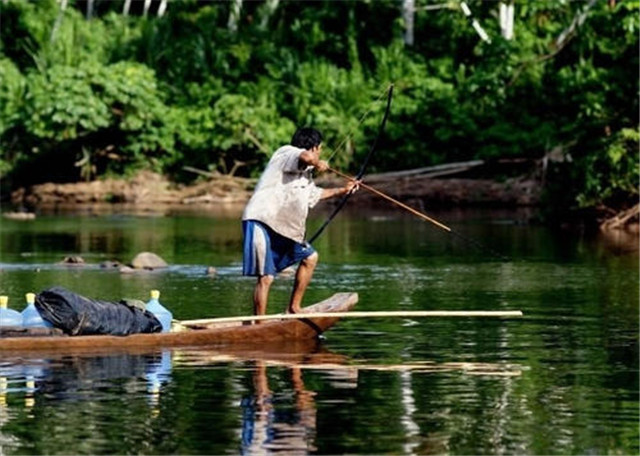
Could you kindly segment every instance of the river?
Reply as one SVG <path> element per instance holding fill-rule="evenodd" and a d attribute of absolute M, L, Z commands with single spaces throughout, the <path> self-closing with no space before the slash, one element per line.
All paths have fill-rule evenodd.
<path fill-rule="evenodd" d="M 219 349 L 134 351 L 0 357 L 0 454 L 544 454 L 639 454 L 638 324 L 639 276 L 637 243 L 617 243 L 600 235 L 526 224 L 531 214 L 516 212 L 465 211 L 436 213 L 437 218 L 453 228 L 457 236 L 399 212 L 351 211 L 341 213 L 316 244 L 321 260 L 304 302 L 310 304 L 341 290 L 359 293 L 358 310 L 522 310 L 523 318 L 344 319 L 315 347 L 264 348 L 241 352 Z M 20 311 L 24 306 L 24 294 L 59 285 L 89 297 L 114 300 L 126 297 L 147 300 L 151 289 L 161 290 L 161 301 L 179 319 L 249 314 L 253 279 L 241 277 L 241 233 L 237 213 L 130 214 L 129 213 L 40 215 L 35 221 L 0 221 L 0 293 L 10 296 L 9 306 Z M 127 263 L 140 251 L 153 251 L 171 264 L 167 270 L 129 274 L 99 264 L 111 260 Z M 283 311 L 294 279 L 279 276 L 272 289 L 269 312 Z M 77 254 L 87 262 L 82 266 L 60 265 L 59 260 Z M 318 227 L 322 215 L 315 215 L 310 224 Z"/>

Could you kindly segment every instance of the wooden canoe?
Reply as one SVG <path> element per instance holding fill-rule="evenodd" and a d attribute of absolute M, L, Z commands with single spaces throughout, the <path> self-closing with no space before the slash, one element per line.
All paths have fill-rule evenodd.
<path fill-rule="evenodd" d="M 70 350 L 99 348 L 104 349 L 114 349 L 130 347 L 176 347 L 218 345 L 234 344 L 239 345 L 252 345 L 266 343 L 315 339 L 337 322 L 339 317 L 321 317 L 323 318 L 270 320 L 259 324 L 247 325 L 240 323 L 212 323 L 180 332 L 141 334 L 136 334 L 125 336 L 98 335 L 84 336 L 69 336 L 65 335 L 41 336 L 0 337 L 0 353 L 27 351 L 45 351 L 49 352 Z M 358 300 L 358 293 L 337 293 L 328 299 L 304 308 L 302 313 L 335 312 L 347 312 L 355 306 Z"/>

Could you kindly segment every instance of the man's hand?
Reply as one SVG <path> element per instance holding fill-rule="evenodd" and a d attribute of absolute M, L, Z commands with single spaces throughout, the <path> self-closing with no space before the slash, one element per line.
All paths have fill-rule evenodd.
<path fill-rule="evenodd" d="M 320 160 L 320 154 L 322 150 L 322 144 L 312 148 L 308 150 L 313 158 L 311 164 L 315 167 L 317 171 L 321 172 L 325 172 L 329 168 L 328 163 L 324 160 Z"/>
<path fill-rule="evenodd" d="M 318 160 L 317 164 L 314 165 L 315 168 L 320 172 L 324 172 L 328 170 L 329 168 L 328 162 L 324 160 Z"/>
<path fill-rule="evenodd" d="M 347 194 L 353 193 L 358 190 L 361 182 L 361 180 L 351 180 L 343 187 L 337 187 L 328 189 L 324 189 L 320 198 L 321 199 L 331 198 L 336 197 L 343 196 Z"/>
<path fill-rule="evenodd" d="M 354 193 L 358 190 L 360 186 L 361 180 L 353 180 L 349 182 L 348 182 L 346 186 L 344 187 L 346 195 L 347 194 Z"/>
<path fill-rule="evenodd" d="M 329 166 L 327 162 L 319 159 L 322 149 L 322 145 L 321 145 L 305 150 L 300 155 L 300 161 L 306 165 L 312 166 L 320 172 L 324 172 L 328 170 Z"/>

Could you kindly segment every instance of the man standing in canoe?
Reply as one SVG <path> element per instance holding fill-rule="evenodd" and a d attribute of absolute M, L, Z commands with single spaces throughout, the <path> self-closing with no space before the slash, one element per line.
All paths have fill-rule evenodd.
<path fill-rule="evenodd" d="M 290 145 L 286 145 L 275 151 L 263 173 L 242 215 L 244 239 L 243 252 L 243 275 L 257 276 L 253 299 L 255 315 L 265 315 L 270 287 L 277 273 L 296 263 L 300 263 L 297 270 L 293 290 L 287 311 L 291 313 L 299 312 L 305 291 L 311 279 L 318 260 L 318 254 L 311 245 L 304 241 L 308 212 L 319 200 L 343 195 L 358 190 L 358 182 L 350 182 L 342 188 L 323 189 L 316 186 L 311 178 L 314 169 L 322 172 L 328 169 L 328 162 L 319 159 L 322 148 L 322 134 L 313 128 L 301 128 L 294 134 Z"/>

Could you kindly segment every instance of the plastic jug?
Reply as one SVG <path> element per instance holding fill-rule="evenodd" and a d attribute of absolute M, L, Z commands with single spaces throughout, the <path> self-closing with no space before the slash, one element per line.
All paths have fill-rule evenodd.
<path fill-rule="evenodd" d="M 35 306 L 35 293 L 28 293 L 24 296 L 26 297 L 27 306 L 22 312 L 23 326 L 28 327 L 46 327 L 51 328 L 53 325 L 49 322 L 43 319 Z"/>
<path fill-rule="evenodd" d="M 0 296 L 0 326 L 22 326 L 22 315 L 18 312 L 7 307 L 8 303 L 8 296 Z"/>
<path fill-rule="evenodd" d="M 157 290 L 151 290 L 151 298 L 146 305 L 146 310 L 152 312 L 162 325 L 162 332 L 170 332 L 173 318 L 172 313 L 162 305 L 160 304 L 159 300 L 160 292 Z"/>

